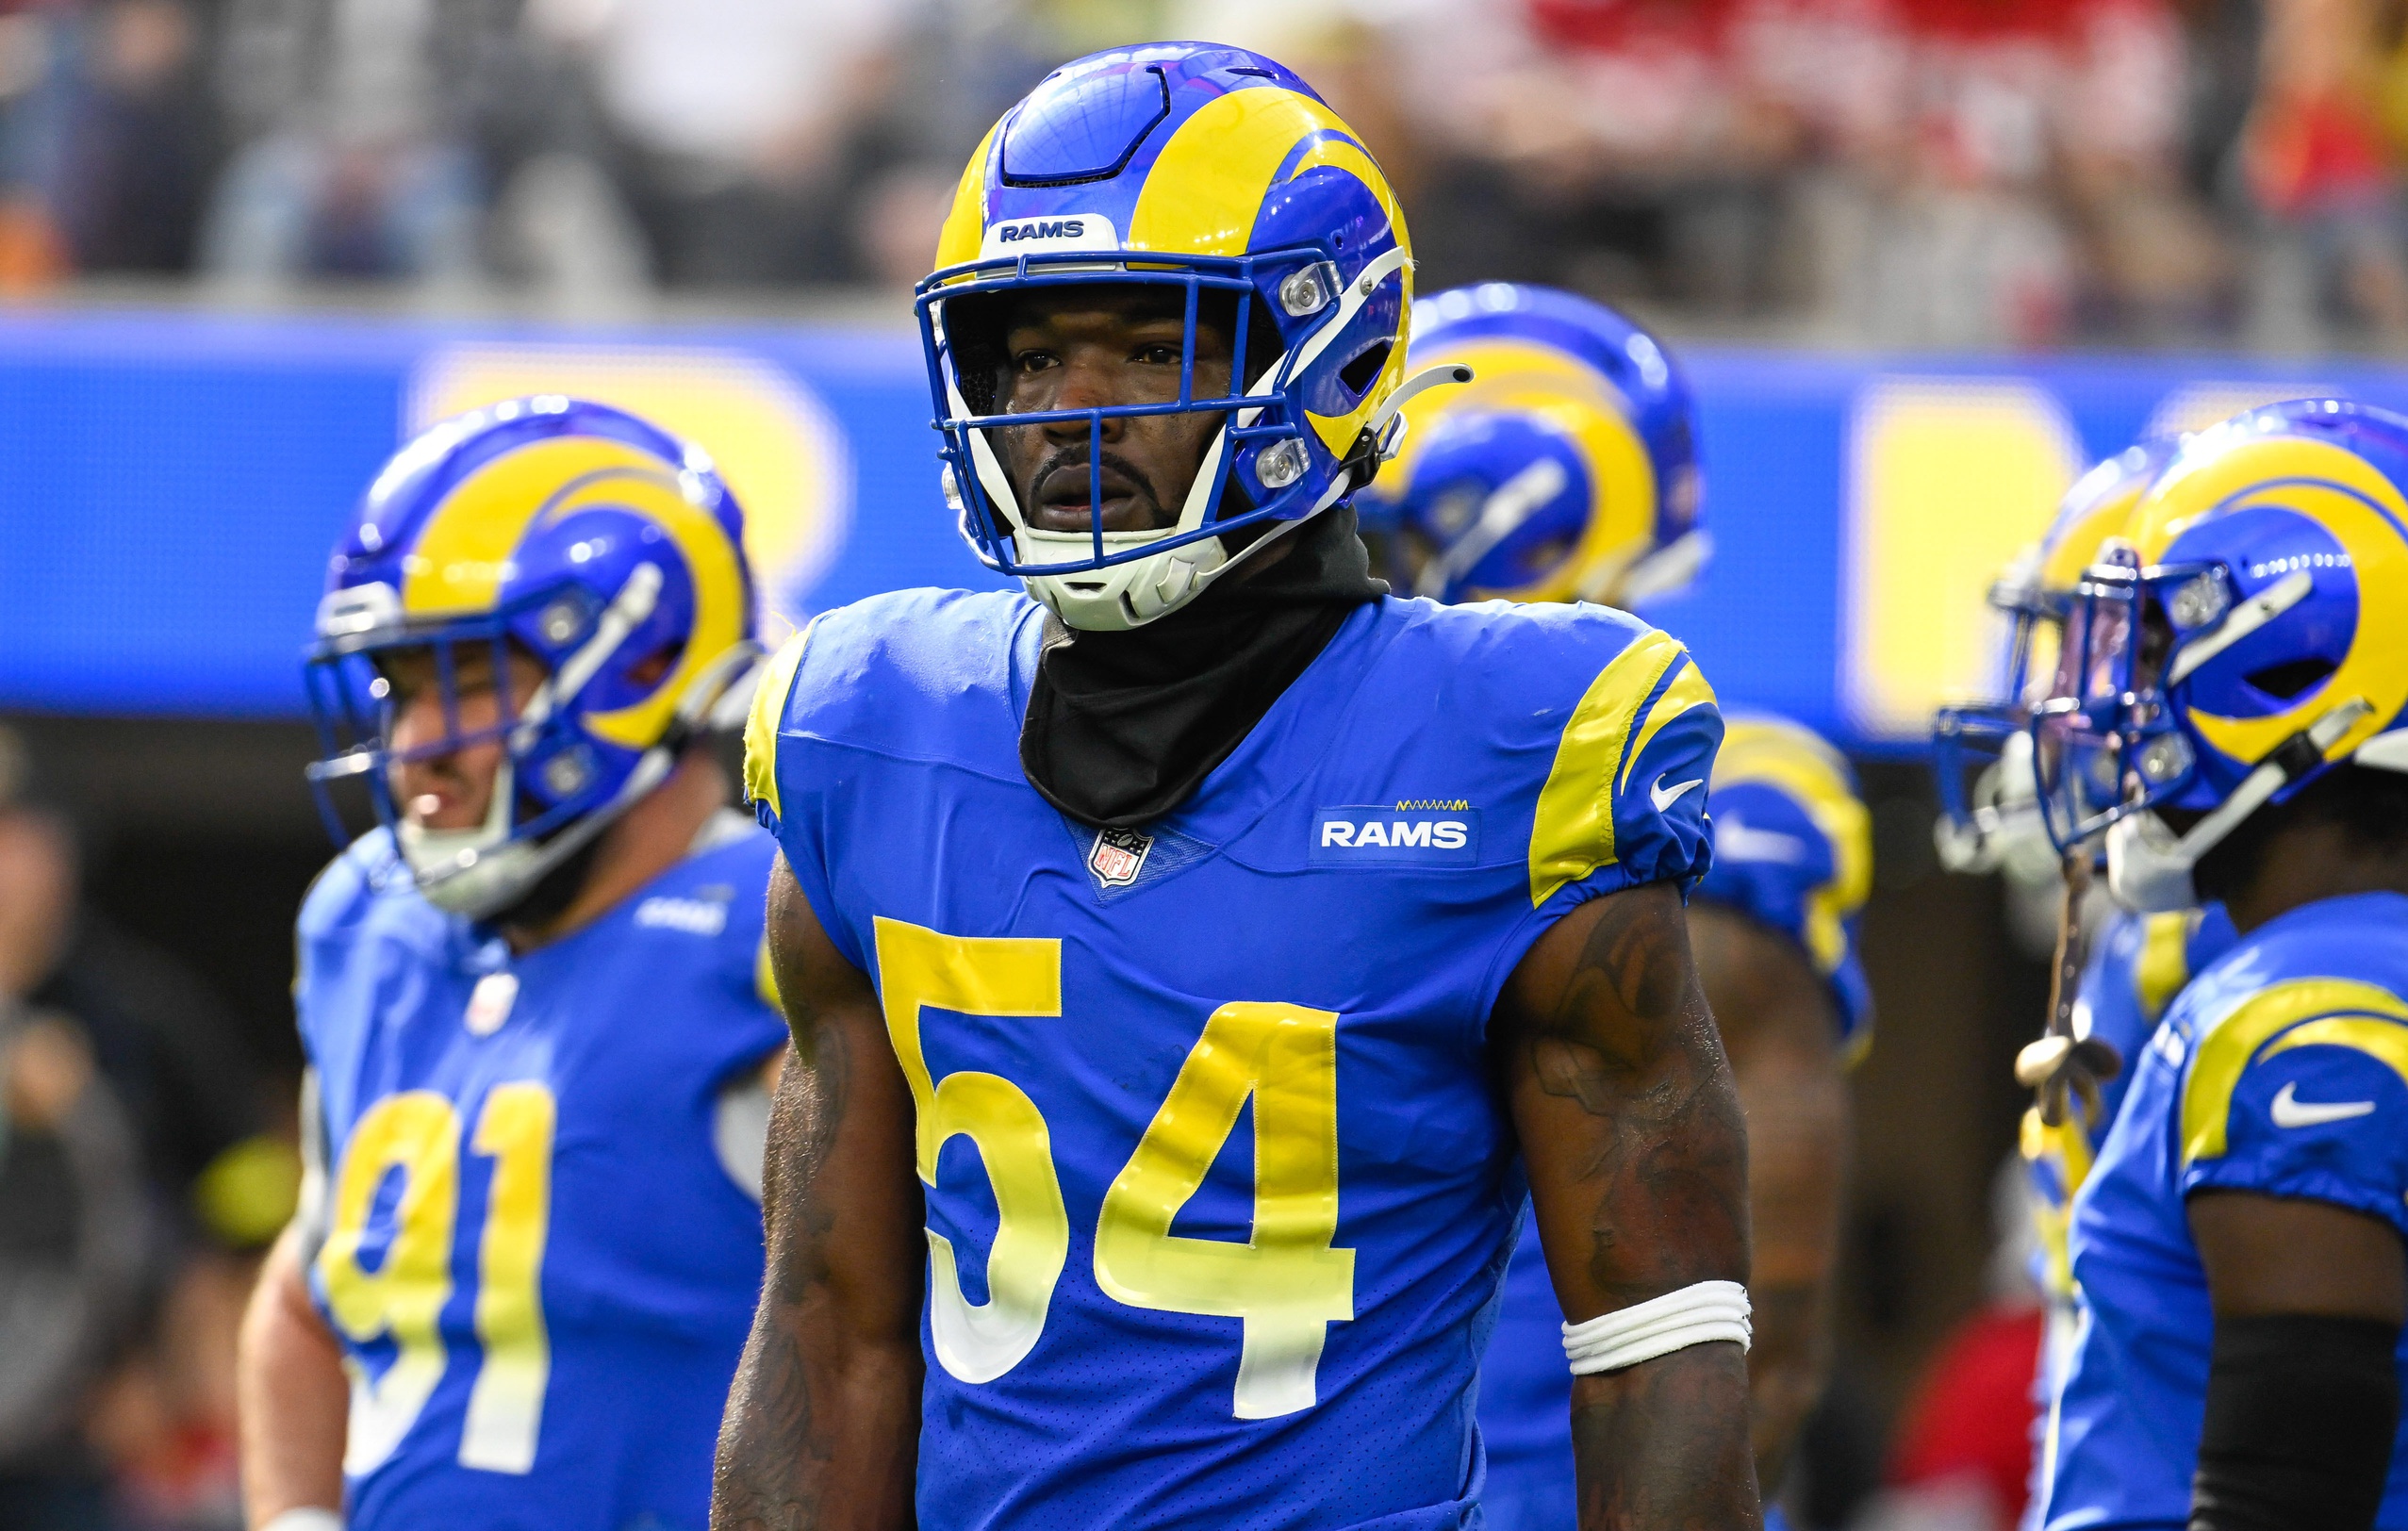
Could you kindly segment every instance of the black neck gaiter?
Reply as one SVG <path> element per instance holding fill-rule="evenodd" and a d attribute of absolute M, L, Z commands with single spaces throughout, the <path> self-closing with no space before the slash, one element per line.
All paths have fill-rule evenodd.
<path fill-rule="evenodd" d="M 1184 802 L 1211 771 L 1232 752 L 1289 685 L 1309 667 L 1356 606 L 1387 593 L 1386 584 L 1372 577 L 1352 508 L 1343 504 L 1308 520 L 1289 535 L 1287 554 L 1249 578 L 1238 569 L 1183 608 L 1132 632 L 1074 632 L 1049 617 L 1020 738 L 1020 759 L 1028 781 L 1041 796 L 1071 817 L 1099 827 L 1134 828 L 1158 819 Z"/>

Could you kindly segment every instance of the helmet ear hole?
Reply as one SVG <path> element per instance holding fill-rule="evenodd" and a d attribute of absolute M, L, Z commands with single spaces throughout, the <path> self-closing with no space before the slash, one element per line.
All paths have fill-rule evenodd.
<path fill-rule="evenodd" d="M 2322 657 L 2307 657 L 2269 667 L 2250 673 L 2244 678 L 2249 684 L 2269 695 L 2286 701 L 2298 698 L 2331 676 L 2338 667 Z"/>
<path fill-rule="evenodd" d="M 630 681 L 646 691 L 655 686 L 674 669 L 685 650 L 685 642 L 679 640 L 666 644 L 650 655 L 631 666 L 627 673 Z"/>
<path fill-rule="evenodd" d="M 1393 342 L 1383 337 L 1361 353 L 1340 369 L 1339 378 L 1353 397 L 1359 401 L 1379 375 L 1393 351 Z"/>

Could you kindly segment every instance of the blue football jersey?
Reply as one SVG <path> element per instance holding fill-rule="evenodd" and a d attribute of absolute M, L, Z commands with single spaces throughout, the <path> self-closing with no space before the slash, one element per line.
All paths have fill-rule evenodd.
<path fill-rule="evenodd" d="M 2071 1020 L 2077 1036 L 2100 1038 L 2115 1047 L 2123 1063 L 2117 1075 L 2100 1083 L 2101 1110 L 2095 1122 L 2071 1112 L 2053 1128 L 2041 1120 L 2037 1107 L 2026 1109 L 2020 1144 L 2030 1177 L 2035 1230 L 2034 1276 L 2048 1304 L 2047 1329 L 2034 1381 L 2034 1474 L 2024 1520 L 2036 1526 L 2047 1500 L 2052 1452 L 2047 1436 L 2053 1400 L 2077 1335 L 2077 1307 L 2068 1243 L 2071 1202 L 2087 1175 L 2136 1075 L 2140 1051 L 2183 987 L 2239 939 L 2221 904 L 2209 904 L 2200 909 L 2146 915 L 2117 909 L 2103 922 L 2093 940 L 2079 981 Z"/>
<path fill-rule="evenodd" d="M 2383 893 L 2325 899 L 2290 912 L 2251 932 L 2185 988 L 2138 1058 L 2122 1107 L 2073 1206 L 2070 1249 L 2080 1305 L 2079 1329 L 2053 1411 L 2045 1524 L 2053 1531 L 2097 1527 L 2183 1527 L 2188 1521 L 2214 1334 L 2207 1282 L 2186 1219 L 2185 1200 L 2194 1191 L 2224 1189 L 2326 1201 L 2376 1217 L 2408 1233 L 2408 897 Z M 2408 1445 L 2396 1445 L 2379 1528 L 2408 1529 Z"/>
<path fill-rule="evenodd" d="M 717 1428 L 756 1300 L 765 1253 L 757 1197 L 717 1139 L 729 1127 L 722 1097 L 751 1080 L 786 1033 L 765 991 L 764 895 L 773 845 L 732 813 L 697 851 L 590 925 L 524 955 L 419 896 L 381 830 L 338 858 L 312 887 L 299 920 L 296 1009 L 313 1076 L 326 1174 L 304 1217 L 315 1244 L 308 1282 L 353 1378 L 345 1465 L 348 1524 L 355 1531 L 454 1526 L 536 1531 L 698 1531 L 705 1524 Z"/>
<path fill-rule="evenodd" d="M 1646 882 L 1692 881 L 1707 864 L 1703 790 L 1722 725 L 1707 683 L 1673 639 L 1603 608 L 1451 607 L 1390 598 L 1363 604 L 1187 803 L 1142 831 L 1095 831 L 1057 814 L 1024 781 L 1017 738 L 1039 652 L 1043 610 L 1018 595 L 909 591 L 824 615 L 784 652 L 761 691 L 748 739 L 748 785 L 832 942 L 874 981 L 915 1108 L 930 1252 L 917 1506 L 922 1523 L 950 1527 L 1451 1527 L 1474 1523 L 1483 1459 L 1473 1408 L 1475 1373 L 1526 1188 L 1485 1050 L 1485 1026 L 1500 989 L 1538 934 L 1580 901 Z"/>
<path fill-rule="evenodd" d="M 1845 758 L 1814 733 L 1778 716 L 1733 713 L 1712 772 L 1709 799 L 1714 863 L 1695 897 L 1728 905 L 1795 939 L 1831 987 L 1842 1047 L 1852 1063 L 1871 1042 L 1872 1007 L 1856 947 L 1857 918 L 1872 885 L 1871 822 Z M 1495 1330 L 1480 1378 L 1479 1416 L 1491 1460 L 1484 1501 L 1490 1531 L 1559 1531 L 1577 1523 L 1569 1417 L 1572 1378 L 1562 1343 L 1562 1314 L 1535 1230 L 1525 1230 L 1510 1262 Z"/>

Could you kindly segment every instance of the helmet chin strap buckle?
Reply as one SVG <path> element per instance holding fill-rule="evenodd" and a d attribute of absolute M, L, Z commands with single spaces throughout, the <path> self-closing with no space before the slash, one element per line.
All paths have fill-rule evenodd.
<path fill-rule="evenodd" d="M 2198 862 L 2282 790 L 2321 766 L 2330 750 L 2374 709 L 2365 699 L 2352 697 L 2281 744 L 2260 763 L 2224 802 L 2178 838 L 2153 811 L 2131 815 L 2109 827 L 2105 841 L 2110 894 L 2125 907 L 2143 914 L 2172 913 L 2200 903 L 2192 875 Z"/>

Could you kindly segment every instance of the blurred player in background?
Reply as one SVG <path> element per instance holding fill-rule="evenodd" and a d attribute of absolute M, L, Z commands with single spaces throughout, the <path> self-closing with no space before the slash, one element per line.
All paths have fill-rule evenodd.
<path fill-rule="evenodd" d="M 2037 708 L 2037 752 L 2052 835 L 2070 849 L 2103 831 L 2110 891 L 2131 909 L 2171 912 L 2220 898 L 2238 940 L 2184 988 L 2134 1063 L 2121 1108 L 2073 1205 L 2070 1248 L 2082 1318 L 2054 1404 L 2042 1519 L 2048 1527 L 2186 1526 L 2195 1531 L 2408 1526 L 2408 1452 L 2399 1441 L 2408 1276 L 2408 419 L 2341 403 L 2308 401 L 2251 412 L 2188 440 L 2135 510 L 2129 539 L 2110 541 L 2070 606 L 2053 693 Z"/>
<path fill-rule="evenodd" d="M 2121 1105 L 2137 1054 L 2184 984 L 2235 940 L 2219 904 L 2147 914 L 2121 908 L 2078 875 L 2067 928 L 2086 930 L 2066 1015 L 2050 1029 L 2085 1048 L 2057 1062 L 2085 1071 L 2087 1088 L 2059 1077 L 2024 1116 L 2020 1144 L 2029 1170 L 2037 1250 L 2036 1276 L 2046 1306 L 2046 1330 L 2031 1389 L 2035 1472 L 2025 1506 L 2032 1514 L 2047 1499 L 2047 1413 L 2075 1334 L 2077 1304 L 2067 1245 L 2070 1209 Z M 2069 489 L 2046 535 L 1991 588 L 1990 601 L 2009 621 L 2000 697 L 1943 710 L 1935 722 L 1935 768 L 1946 814 L 1935 831 L 1945 863 L 1959 872 L 1999 870 L 2019 881 L 2035 881 L 2036 870 L 2065 886 L 2038 799 L 2030 728 L 2033 706 L 2049 694 L 2067 617 L 2083 576 L 2109 537 L 2121 537 L 2152 483 L 2179 452 L 2180 440 L 2157 436 L 2099 463 Z M 2094 918 L 2084 903 L 2103 903 L 2106 913 Z"/>
<path fill-rule="evenodd" d="M 748 788 L 781 839 L 770 942 L 808 1071 L 781 1091 L 770 1160 L 771 1272 L 722 1442 L 718 1525 L 1454 1527 L 1477 1518 L 1476 1361 L 1526 1190 L 1560 1265 L 1581 1521 L 1592 1526 L 1757 1523 L 1745 1412 L 1745 1143 L 1727 1069 L 1691 965 L 1679 893 L 1706 867 L 1703 789 L 1723 728 L 1709 688 L 1672 638 L 1602 607 L 1458 608 L 1388 598 L 1370 573 L 1348 499 L 1372 474 L 1404 400 L 1411 247 L 1393 192 L 1353 134 L 1297 76 L 1259 54 L 1169 42 L 1090 57 L 1057 71 L 1007 117 L 968 166 L 920 301 L 950 484 L 967 539 L 1028 595 L 902 591 L 822 616 L 771 667 L 748 733 Z"/>
<path fill-rule="evenodd" d="M 753 663 L 755 610 L 738 508 L 703 454 L 617 410 L 552 397 L 512 402 L 439 425 L 404 449 L 378 477 L 336 551 L 307 679 L 330 748 L 314 779 L 363 778 L 382 821 L 319 877 L 300 915 L 295 998 L 309 1067 L 302 1116 L 316 1164 L 301 1212 L 272 1256 L 246 1323 L 242 1358 L 245 1486 L 254 1527 L 699 1527 L 705 1520 L 712 1440 L 755 1295 L 763 1249 L 756 1201 L 768 1079 L 785 1052 L 761 946 L 770 841 L 728 806 L 731 784 L 707 745 L 707 717 Z"/>
<path fill-rule="evenodd" d="M 1402 581 L 1435 600 L 1634 602 L 1686 584 L 1707 556 L 1691 397 L 1670 355 L 1642 329 L 1601 305 L 1547 288 L 1493 284 L 1439 294 L 1422 305 L 1411 348 L 1415 364 L 1463 363 L 1476 374 L 1470 386 L 1427 394 L 1405 411 L 1411 425 L 1397 461 L 1364 499 Z M 1690 937 L 1748 1120 L 1756 1340 L 1749 1365 L 1758 1481 L 1776 1490 L 1799 1427 L 1820 1393 L 1828 1360 L 1828 1308 L 1851 1128 L 1844 1070 L 1871 1040 L 1870 996 L 1854 949 L 1854 923 L 1871 885 L 1870 823 L 1844 757 L 1807 730 L 1775 716 L 1733 715 L 1707 792 L 1715 859 L 1689 908 Z M 1575 1523 L 1573 1456 L 1565 1423 L 1569 1379 L 1558 1360 L 1563 1314 L 1539 1238 L 1525 1235 L 1510 1268 L 1501 1316 L 1481 1374 L 1480 1421 L 1490 1454 L 1487 1523 L 1502 1531 L 1543 1531 Z"/>

